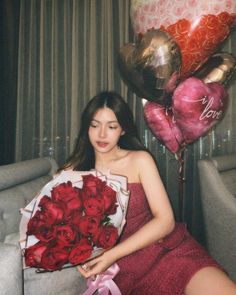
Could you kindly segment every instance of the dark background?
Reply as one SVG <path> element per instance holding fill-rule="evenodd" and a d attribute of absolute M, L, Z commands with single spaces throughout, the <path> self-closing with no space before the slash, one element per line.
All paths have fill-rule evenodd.
<path fill-rule="evenodd" d="M 0 0 L 0 57 L 0 108 L 1 112 L 0 119 L 0 165 L 6 164 L 14 162 L 15 142 L 16 123 L 17 91 L 17 71 L 18 49 L 19 23 L 20 0 Z"/>

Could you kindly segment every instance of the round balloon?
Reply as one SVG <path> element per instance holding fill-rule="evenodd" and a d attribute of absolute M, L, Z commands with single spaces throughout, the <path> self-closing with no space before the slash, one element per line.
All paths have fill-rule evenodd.
<path fill-rule="evenodd" d="M 213 55 L 195 74 L 194 76 L 199 78 L 203 80 L 203 82 L 208 83 L 217 82 L 225 86 L 226 87 L 230 81 L 236 69 L 236 58 L 231 54 L 226 52 L 222 52 Z"/>
<path fill-rule="evenodd" d="M 167 32 L 173 37 L 180 47 L 182 56 L 182 62 L 181 75 L 182 79 L 192 75 L 198 69 L 215 53 L 219 46 L 229 35 L 236 22 L 236 0 L 183 0 L 179 1 L 161 0 L 131 0 L 131 21 L 135 35 L 144 34 L 150 28 L 160 29 Z"/>

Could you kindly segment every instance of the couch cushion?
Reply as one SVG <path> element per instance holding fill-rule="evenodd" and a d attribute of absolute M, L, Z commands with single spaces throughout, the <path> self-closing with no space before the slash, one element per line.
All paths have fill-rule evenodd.
<path fill-rule="evenodd" d="M 222 181 L 226 187 L 231 193 L 232 195 L 236 196 L 236 169 L 231 169 L 233 170 L 223 171 L 220 173 Z"/>
<path fill-rule="evenodd" d="M 8 235 L 6 235 L 4 242 L 5 243 L 15 245 L 19 247 L 19 238 L 20 236 L 18 231 L 17 233 L 13 233 Z"/>
<path fill-rule="evenodd" d="M 70 268 L 66 268 L 59 271 L 48 272 L 40 273 L 36 273 L 35 268 L 28 268 L 24 270 L 25 288 L 24 295 L 33 295 L 31 294 L 38 295 L 79 295 L 83 293 L 87 288 L 85 279 L 82 278 L 78 271 L 76 267 L 72 267 Z"/>
<path fill-rule="evenodd" d="M 0 241 L 4 240 L 6 235 L 13 233 L 16 233 L 19 229 L 19 225 L 21 217 L 20 211 L 19 213 L 20 208 L 24 208 L 35 196 L 41 189 L 52 177 L 46 175 L 25 183 L 17 185 L 11 188 L 5 189 L 7 190 L 0 191 Z"/>
<path fill-rule="evenodd" d="M 50 158 L 37 158 L 39 159 L 34 159 L 6 165 L 0 166 L 0 241 L 4 241 L 6 236 L 19 232 L 19 225 L 21 217 L 19 210 L 27 205 L 36 195 L 47 182 L 51 180 L 52 176 L 56 171 L 58 167 L 55 161 Z"/>
<path fill-rule="evenodd" d="M 0 241 L 0 270 L 1 268 L 0 275 L 0 294 L 3 295 L 22 295 L 22 263 L 21 252 L 18 246 L 1 243 Z"/>

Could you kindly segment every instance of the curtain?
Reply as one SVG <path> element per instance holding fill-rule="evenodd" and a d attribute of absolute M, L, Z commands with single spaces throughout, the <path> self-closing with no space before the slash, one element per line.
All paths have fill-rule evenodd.
<path fill-rule="evenodd" d="M 16 161 L 41 156 L 53 156 L 61 165 L 72 149 L 78 132 L 80 114 L 88 100 L 100 90 L 115 90 L 124 95 L 126 91 L 126 87 L 120 79 L 116 64 L 118 51 L 122 44 L 128 42 L 129 36 L 129 2 L 124 0 L 119 1 L 105 0 L 98 1 L 94 0 L 22 0 L 20 14 L 18 90 L 18 101 L 16 147 Z"/>
<path fill-rule="evenodd" d="M 193 234 L 199 241 L 203 241 L 203 230 L 197 166 L 197 159 L 236 152 L 236 126 L 235 122 L 236 104 L 234 97 L 236 93 L 235 76 L 227 90 L 230 96 L 228 109 L 223 120 L 211 131 L 188 146 L 183 156 L 184 179 L 180 179 L 180 162 L 153 135 L 146 124 L 143 115 L 143 109 L 141 99 L 133 94 L 121 80 L 117 65 L 117 55 L 119 50 L 125 43 L 134 41 L 129 14 L 129 1 L 122 0 L 21 0 L 19 40 L 17 112 L 16 161 L 45 156 L 53 156 L 59 164 L 63 163 L 73 148 L 79 128 L 79 121 L 82 110 L 90 98 L 101 90 L 116 90 L 126 99 L 133 111 L 140 134 L 143 141 L 157 159 L 158 167 L 172 204 L 177 220 L 184 220 Z M 236 34 L 234 31 L 221 50 L 236 54 Z"/>

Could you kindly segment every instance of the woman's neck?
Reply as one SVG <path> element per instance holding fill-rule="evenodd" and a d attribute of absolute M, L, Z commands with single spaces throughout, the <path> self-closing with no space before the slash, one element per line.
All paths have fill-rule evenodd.
<path fill-rule="evenodd" d="M 128 151 L 120 149 L 118 146 L 117 149 L 109 153 L 95 153 L 95 168 L 100 171 L 103 172 L 114 170 L 118 170 L 117 169 L 119 166 L 119 161 L 125 157 L 128 153 Z"/>

